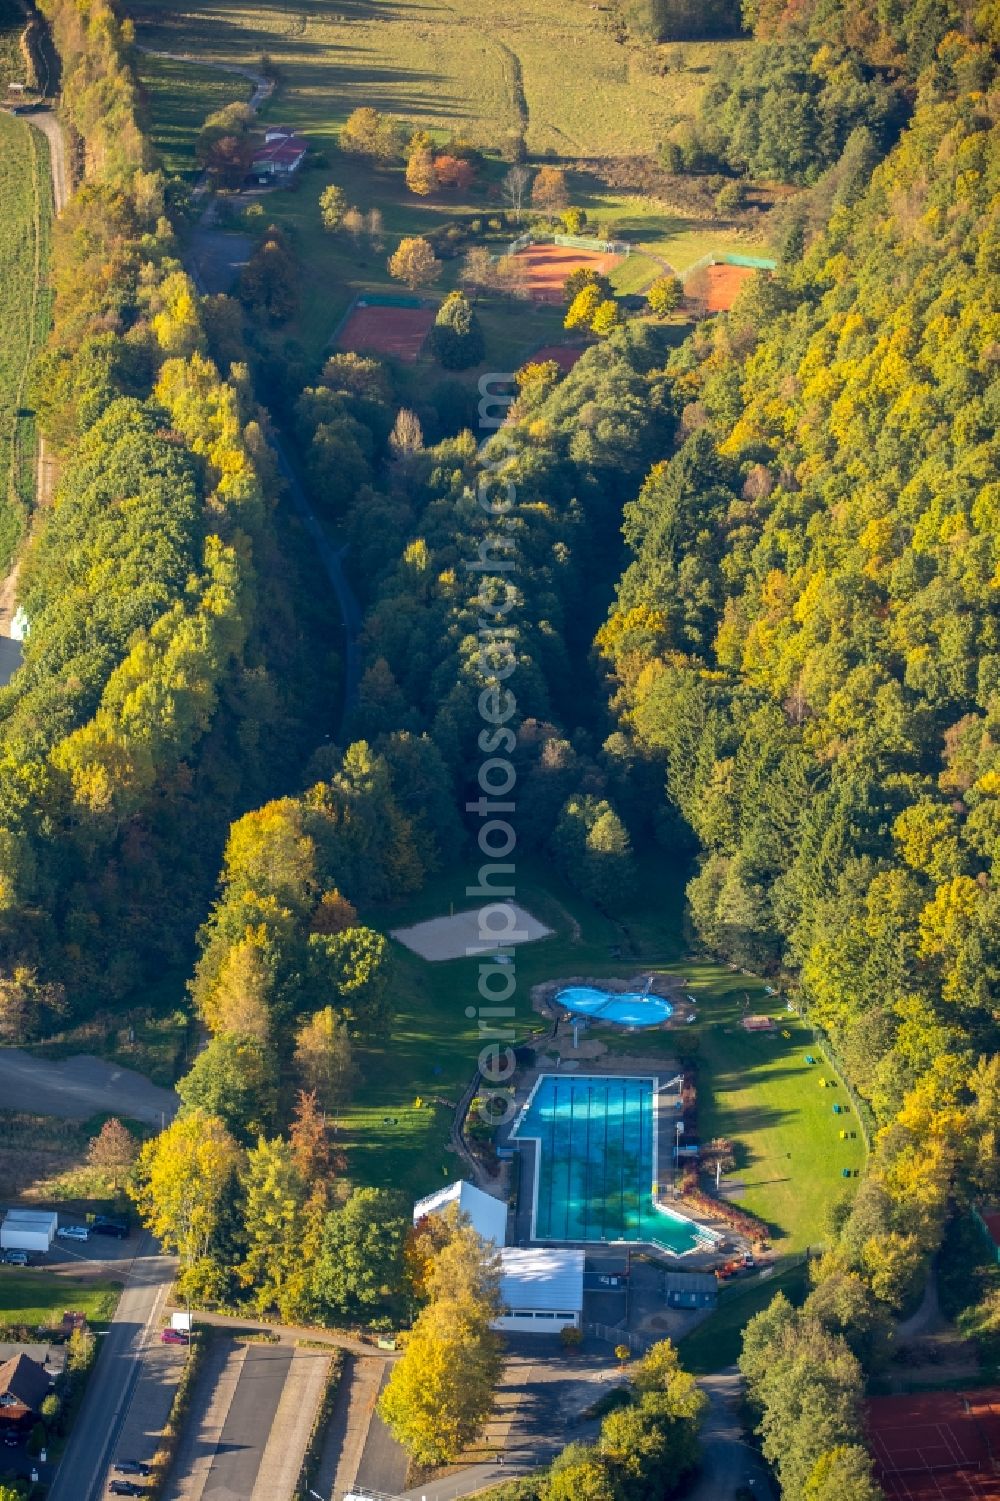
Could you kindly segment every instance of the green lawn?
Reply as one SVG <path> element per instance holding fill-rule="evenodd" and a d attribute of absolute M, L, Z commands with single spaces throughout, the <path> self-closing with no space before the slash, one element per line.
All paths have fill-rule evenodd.
<path fill-rule="evenodd" d="M 35 436 L 32 418 L 25 405 L 28 370 L 48 328 L 49 296 L 46 287 L 51 217 L 51 198 L 46 139 L 23 120 L 0 113 L 0 201 L 4 209 L 0 224 L 0 373 L 0 573 L 5 572 L 21 532 L 25 512 L 33 497 Z"/>
<path fill-rule="evenodd" d="M 698 998 L 699 1022 L 684 1030 L 685 1045 L 691 1040 L 699 1074 L 698 1125 L 701 1140 L 725 1137 L 734 1141 L 737 1166 L 732 1176 L 743 1186 L 738 1202 L 770 1224 L 775 1251 L 782 1255 L 800 1253 L 827 1240 L 829 1207 L 855 1184 L 842 1176 L 842 1169 L 861 1171 L 865 1161 L 864 1141 L 856 1114 L 834 1115 L 833 1102 L 850 1107 L 844 1084 L 820 1089 L 819 1078 L 834 1082 L 838 1076 L 823 1060 L 810 1031 L 797 1018 L 783 1013 L 781 1000 L 767 996 L 763 982 L 712 964 L 687 962 L 673 967 L 690 981 L 691 994 Z M 773 1015 L 781 1030 L 775 1033 L 746 1033 L 738 1023 L 746 997 L 753 1013 Z M 643 1041 L 670 1056 L 675 1051 L 677 1034 L 658 1033 Z M 627 1053 L 635 1044 L 630 1037 L 620 1034 L 607 1040 L 614 1051 Z M 854 1131 L 854 1139 L 840 1140 L 840 1130 Z M 813 1067 L 804 1062 L 807 1052 L 819 1060 Z"/>
<path fill-rule="evenodd" d="M 6 1324 L 22 1324 L 34 1327 L 58 1323 L 65 1309 L 82 1310 L 91 1324 L 100 1325 L 110 1321 L 121 1292 L 120 1286 L 110 1281 L 83 1281 L 34 1270 L 26 1271 L 0 1266 L 0 1327 Z"/>
<path fill-rule="evenodd" d="M 741 1351 L 743 1328 L 750 1318 L 768 1306 L 776 1294 L 781 1290 L 795 1307 L 803 1302 L 809 1290 L 807 1266 L 803 1260 L 768 1278 L 749 1280 L 725 1288 L 721 1293 L 718 1308 L 711 1316 L 680 1341 L 678 1348 L 684 1367 L 696 1375 L 720 1370 L 735 1363 Z"/>
<path fill-rule="evenodd" d="M 699 1131 L 703 1140 L 723 1134 L 735 1140 L 743 1205 L 769 1222 L 778 1254 L 797 1253 L 826 1239 L 829 1206 L 854 1184 L 840 1177 L 842 1167 L 862 1168 L 865 1150 L 856 1118 L 833 1116 L 832 1102 L 846 1103 L 845 1089 L 819 1089 L 818 1077 L 835 1077 L 826 1065 L 807 1066 L 803 1055 L 816 1047 L 798 1019 L 784 1015 L 781 1001 L 766 995 L 763 983 L 717 965 L 681 960 L 686 945 L 680 917 L 686 867 L 674 867 L 660 854 L 642 860 L 639 899 L 623 923 L 612 923 L 542 865 L 527 860 L 517 866 L 517 900 L 554 931 L 551 937 L 517 950 L 516 1025 L 521 1036 L 540 1023 L 529 1002 L 533 984 L 574 976 L 628 976 L 650 965 L 672 970 L 690 979 L 702 1020 L 680 1034 L 657 1032 L 644 1037 L 614 1032 L 600 1034 L 617 1053 L 662 1051 L 666 1059 L 694 1045 L 701 1057 Z M 358 1105 L 342 1113 L 342 1132 L 354 1173 L 363 1181 L 398 1184 L 415 1193 L 426 1192 L 455 1172 L 455 1158 L 445 1150 L 450 1112 L 427 1105 L 414 1109 L 416 1097 L 456 1099 L 473 1073 L 477 1035 L 464 1010 L 478 1003 L 476 959 L 429 964 L 397 945 L 396 1007 L 389 1045 L 360 1058 L 364 1079 Z M 461 871 L 434 880 L 412 903 L 365 914 L 367 920 L 386 930 L 475 905 L 464 896 L 467 874 Z M 737 1024 L 745 994 L 756 1012 L 771 1011 L 791 1036 L 746 1034 Z M 840 1142 L 838 1130 L 858 1130 L 857 1140 Z M 624 958 L 611 958 L 611 946 L 621 947 Z"/>
<path fill-rule="evenodd" d="M 173 174 L 195 174 L 195 144 L 206 116 L 233 102 L 245 102 L 250 98 L 252 85 L 246 79 L 201 65 L 170 59 L 139 55 L 140 78 L 145 94 L 151 138 L 166 171 Z"/>

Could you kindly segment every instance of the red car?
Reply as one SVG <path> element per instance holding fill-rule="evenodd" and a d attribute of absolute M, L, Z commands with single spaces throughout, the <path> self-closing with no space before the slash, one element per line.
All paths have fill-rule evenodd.
<path fill-rule="evenodd" d="M 184 1331 L 171 1328 L 164 1328 L 161 1333 L 161 1342 L 169 1344 L 177 1344 L 188 1345 L 190 1337 L 188 1333 Z"/>

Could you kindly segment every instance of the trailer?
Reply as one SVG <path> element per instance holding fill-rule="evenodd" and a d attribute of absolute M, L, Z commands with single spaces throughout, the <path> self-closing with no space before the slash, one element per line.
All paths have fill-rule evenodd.
<path fill-rule="evenodd" d="M 47 1253 L 50 1249 L 58 1226 L 58 1216 L 55 1212 L 14 1209 L 9 1209 L 0 1228 L 0 1250 L 23 1250 L 27 1252 Z"/>

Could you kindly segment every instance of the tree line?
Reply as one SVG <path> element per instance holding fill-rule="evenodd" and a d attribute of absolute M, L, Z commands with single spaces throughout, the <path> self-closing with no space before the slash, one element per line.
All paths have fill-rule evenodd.
<path fill-rule="evenodd" d="M 1000 1190 L 997 1000 L 996 614 L 995 423 L 997 376 L 990 313 L 998 295 L 991 202 L 998 183 L 996 102 L 980 86 L 995 64 L 983 40 L 949 33 L 921 74 L 912 120 L 881 166 L 840 185 L 827 223 L 773 281 L 757 280 L 728 317 L 701 326 L 667 364 L 680 403 L 678 451 L 651 469 L 623 517 L 631 558 L 596 644 L 609 669 L 613 705 L 631 750 L 665 777 L 673 837 L 699 853 L 688 895 L 690 916 L 704 947 L 736 964 L 779 977 L 809 1021 L 828 1036 L 877 1126 L 873 1157 L 857 1195 L 840 1206 L 803 1315 L 779 1303 L 749 1327 L 743 1362 L 765 1445 L 789 1501 L 875 1494 L 859 1445 L 863 1376 L 885 1356 L 877 1332 L 921 1287 L 953 1201 L 992 1200 Z"/>
<path fill-rule="evenodd" d="M 302 664 L 303 640 L 291 614 L 289 590 L 309 594 L 293 558 L 278 551 L 272 518 L 276 482 L 265 427 L 242 364 L 221 375 L 196 290 L 178 261 L 162 176 L 152 165 L 137 113 L 136 81 L 129 60 L 131 31 L 104 0 L 77 5 L 54 2 L 46 8 L 63 64 L 63 107 L 80 144 L 85 176 L 54 229 L 54 328 L 33 380 L 40 425 L 60 463 L 60 481 L 52 507 L 38 516 L 22 560 L 19 593 L 29 624 L 22 669 L 0 696 L 0 842 L 3 870 L 0 924 L 9 961 L 0 980 L 0 1028 L 7 1039 L 23 1042 L 59 1012 L 77 1016 L 126 994 L 148 974 L 182 962 L 209 892 L 228 820 L 247 801 L 257 801 L 301 752 L 301 718 L 317 687 Z"/>

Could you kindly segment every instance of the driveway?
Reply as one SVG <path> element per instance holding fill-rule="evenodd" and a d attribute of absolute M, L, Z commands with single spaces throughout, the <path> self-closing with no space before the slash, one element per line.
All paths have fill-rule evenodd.
<path fill-rule="evenodd" d="M 702 1467 L 687 1496 L 685 1501 L 732 1501 L 740 1487 L 750 1485 L 754 1495 L 764 1501 L 769 1501 L 773 1494 L 766 1468 L 756 1452 L 744 1437 L 740 1419 L 742 1379 L 737 1369 L 733 1367 L 703 1378 L 699 1384 L 709 1397 L 710 1405 L 702 1431 Z"/>
<path fill-rule="evenodd" d="M 154 1085 L 142 1074 L 89 1055 L 78 1055 L 58 1062 L 37 1058 L 19 1048 L 0 1048 L 0 1095 L 4 1109 L 50 1115 L 65 1119 L 84 1120 L 97 1113 L 108 1112 L 158 1126 L 174 1117 L 179 1103 L 176 1093 Z"/>

